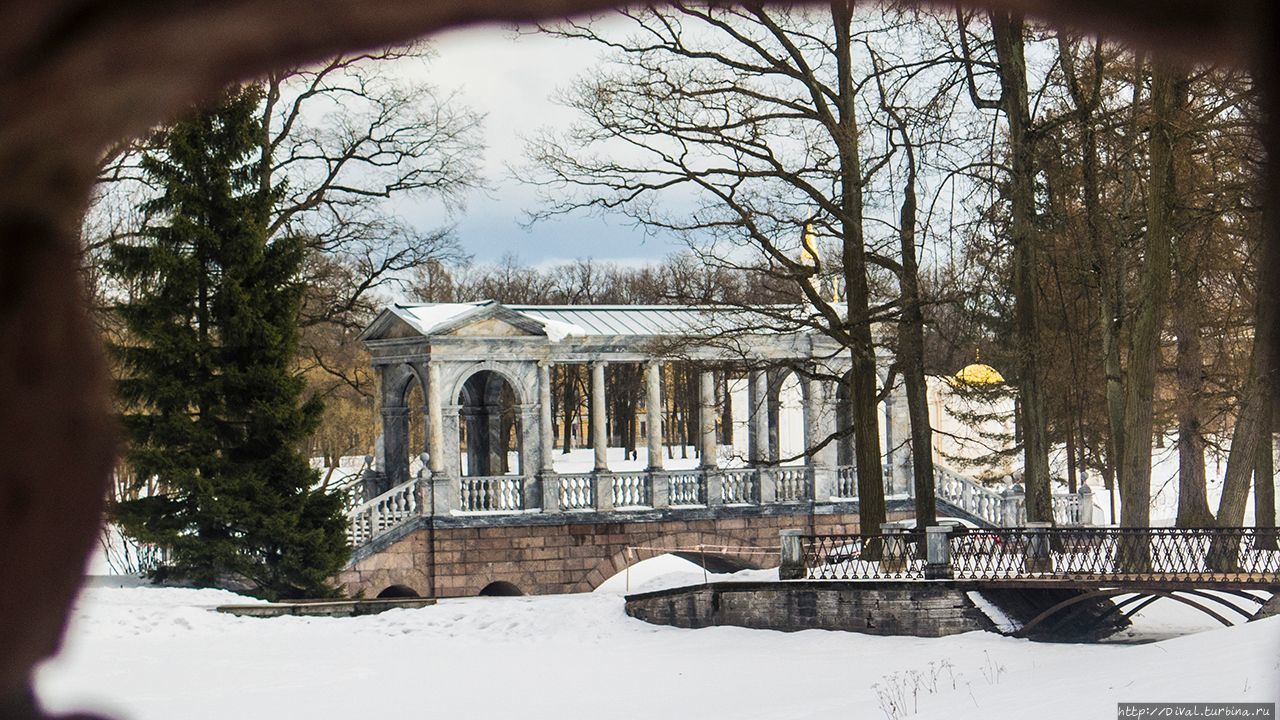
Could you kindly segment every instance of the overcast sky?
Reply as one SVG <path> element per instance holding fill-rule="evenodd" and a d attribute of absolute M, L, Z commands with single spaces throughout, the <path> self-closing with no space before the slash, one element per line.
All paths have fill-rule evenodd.
<path fill-rule="evenodd" d="M 582 215 L 542 221 L 530 228 L 522 227 L 526 211 L 537 208 L 538 200 L 533 188 L 518 181 L 508 167 L 522 163 L 523 138 L 539 127 L 564 125 L 573 115 L 553 102 L 552 95 L 571 81 L 576 72 L 597 60 L 597 49 L 585 43 L 569 42 L 498 27 L 480 27 L 446 33 L 430 41 L 437 55 L 430 63 L 427 81 L 444 91 L 457 90 L 462 101 L 485 116 L 483 128 L 486 147 L 483 167 L 492 190 L 471 195 L 463 211 L 453 219 L 463 248 L 480 262 L 496 260 L 506 253 L 514 253 L 527 263 L 537 264 L 588 257 L 629 263 L 655 260 L 679 248 L 673 241 L 646 237 L 644 231 L 630 226 L 624 217 Z M 439 209 L 419 202 L 397 208 L 416 225 L 427 229 L 449 221 Z"/>

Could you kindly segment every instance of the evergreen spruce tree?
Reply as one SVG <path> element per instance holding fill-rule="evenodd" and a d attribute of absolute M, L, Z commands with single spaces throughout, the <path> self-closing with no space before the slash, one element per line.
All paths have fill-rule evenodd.
<path fill-rule="evenodd" d="M 304 259 L 304 245 L 295 237 L 268 238 L 267 221 L 277 191 L 262 192 L 254 156 L 262 130 L 258 114 L 262 92 L 253 86 L 230 91 L 219 105 L 161 131 L 155 151 L 144 158 L 142 168 L 162 192 L 144 208 L 151 220 L 138 240 L 117 242 L 111 249 L 111 270 L 134 291 L 118 308 L 128 339 L 113 347 L 120 367 L 118 395 L 129 437 L 128 464 L 137 483 L 157 479 L 158 493 L 114 505 L 117 520 L 135 537 L 169 549 L 167 560 L 154 575 L 206 585 L 237 585 L 268 598 L 331 594 L 327 581 L 347 558 L 340 498 L 314 489 L 317 477 L 299 450 L 319 419 L 320 405 L 315 398 L 303 401 L 304 381 L 292 369 L 298 339 L 297 320 L 304 289 L 297 279 Z"/>

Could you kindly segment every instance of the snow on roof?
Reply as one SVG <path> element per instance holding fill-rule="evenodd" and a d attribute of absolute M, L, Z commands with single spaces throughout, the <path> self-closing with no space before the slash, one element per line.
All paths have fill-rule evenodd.
<path fill-rule="evenodd" d="M 596 305 L 503 305 L 492 300 L 468 303 L 396 304 L 390 310 L 425 336 L 450 326 L 471 313 L 479 313 L 486 307 L 502 307 L 540 324 L 553 342 L 571 336 L 680 336 L 706 332 L 711 325 L 711 317 L 706 309 L 688 306 Z"/>
<path fill-rule="evenodd" d="M 431 304 L 409 305 L 396 304 L 391 307 L 391 311 L 424 335 L 429 335 L 437 328 L 448 324 L 467 312 L 473 311 L 487 303 L 435 303 Z"/>
<path fill-rule="evenodd" d="M 620 306 L 616 305 L 547 306 L 514 305 L 509 308 L 543 323 L 561 323 L 581 329 L 580 335 L 611 336 L 679 336 L 704 332 L 708 329 L 710 317 L 704 309 L 685 306 Z"/>

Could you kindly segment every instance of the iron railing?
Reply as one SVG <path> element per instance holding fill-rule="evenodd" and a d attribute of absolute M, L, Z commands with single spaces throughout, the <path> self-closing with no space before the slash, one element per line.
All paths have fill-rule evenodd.
<path fill-rule="evenodd" d="M 856 535 L 800 535 L 803 576 L 810 579 L 924 579 L 927 567 L 931 577 L 989 581 L 1046 580 L 1128 584 L 1199 583 L 1226 583 L 1273 587 L 1280 586 L 1280 538 L 1274 529 L 1236 528 L 1190 529 L 1174 528 L 1031 528 L 953 529 L 942 556 L 927 557 L 925 533 L 907 532 L 863 537 Z"/>
<path fill-rule="evenodd" d="M 1280 585 L 1280 547 L 1275 530 L 1250 528 L 1004 528 L 974 531 L 951 539 L 951 564 L 954 577 L 962 579 L 1028 579 L 1055 578 L 1088 581 L 1177 582 L 1239 582 Z"/>
<path fill-rule="evenodd" d="M 925 562 L 922 544 L 906 533 L 896 533 L 867 536 L 853 535 L 801 535 L 802 553 L 805 572 L 804 577 L 809 579 L 869 580 L 892 579 L 923 579 Z"/>

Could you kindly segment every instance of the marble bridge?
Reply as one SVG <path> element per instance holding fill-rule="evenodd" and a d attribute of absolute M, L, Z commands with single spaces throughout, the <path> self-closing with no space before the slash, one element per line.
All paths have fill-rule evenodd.
<path fill-rule="evenodd" d="M 817 332 L 777 330 L 778 308 L 761 318 L 750 313 L 681 306 L 511 306 L 491 302 L 394 306 L 382 312 L 362 335 L 380 379 L 383 438 L 379 461 L 363 478 L 350 510 L 348 534 L 353 558 L 339 578 L 348 593 L 372 596 L 393 588 L 439 597 L 516 593 L 535 594 L 589 591 L 636 559 L 630 548 L 647 547 L 649 555 L 700 548 L 724 569 L 776 565 L 780 530 L 797 528 L 814 535 L 846 535 L 859 531 L 859 503 L 850 432 L 850 404 L 842 381 L 852 369 L 847 352 Z M 987 526 L 1018 526 L 1025 520 L 1023 497 L 1016 486 L 999 493 L 941 466 L 934 472 L 939 513 Z M 912 517 L 909 429 L 901 387 L 890 386 L 879 405 L 884 486 L 890 520 Z M 555 438 L 564 434 L 564 368 L 589 378 L 586 401 L 592 464 L 557 472 Z M 610 449 L 626 420 L 609 403 L 607 373 L 629 366 L 644 387 L 636 407 L 640 446 L 629 465 L 611 467 Z M 1094 503 L 1086 492 L 1054 496 L 1055 519 L 1062 525 L 1090 525 Z M 693 446 L 696 468 L 668 459 L 672 445 Z M 879 357 L 876 373 L 882 387 L 888 380 L 888 357 Z M 679 386 L 676 369 L 697 382 Z M 410 407 L 414 388 L 422 398 L 421 407 Z"/>

